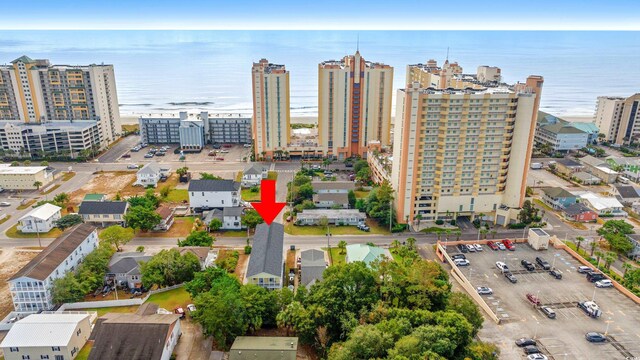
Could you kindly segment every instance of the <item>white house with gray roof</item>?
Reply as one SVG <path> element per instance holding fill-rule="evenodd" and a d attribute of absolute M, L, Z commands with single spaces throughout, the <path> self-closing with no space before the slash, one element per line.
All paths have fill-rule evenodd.
<path fill-rule="evenodd" d="M 167 177 L 170 173 L 170 168 L 162 166 L 154 162 L 150 162 L 145 165 L 140 169 L 138 171 L 136 175 L 136 181 L 133 186 L 141 186 L 145 187 L 150 186 L 156 187 L 158 183 L 162 177 Z"/>
<path fill-rule="evenodd" d="M 253 246 L 249 261 L 245 278 L 246 283 L 257 285 L 269 290 L 282 288 L 284 268 L 283 263 L 283 250 L 284 227 L 282 224 L 273 222 L 271 225 L 261 224 L 257 226 L 254 237 Z"/>
<path fill-rule="evenodd" d="M 266 179 L 268 174 L 267 169 L 263 165 L 257 164 L 251 164 L 243 171 L 242 182 L 241 181 L 242 187 L 249 187 L 256 186 L 260 185 L 262 179 Z"/>
<path fill-rule="evenodd" d="M 52 204 L 46 203 L 32 210 L 28 213 L 20 218 L 18 229 L 23 233 L 46 233 L 53 229 L 57 220 L 61 218 L 61 207 Z"/>
<path fill-rule="evenodd" d="M 110 260 L 106 276 L 109 279 L 116 281 L 119 286 L 126 286 L 131 289 L 141 287 L 142 276 L 140 270 L 140 264 L 149 260 L 153 257 L 142 252 L 134 252 L 120 253 L 116 252 Z"/>
<path fill-rule="evenodd" d="M 126 201 L 103 201 L 99 202 L 95 201 L 83 201 L 79 207 L 78 214 L 82 217 L 85 222 L 95 224 L 104 227 L 112 225 L 125 225 L 125 215 L 129 207 L 129 203 Z"/>
<path fill-rule="evenodd" d="M 239 230 L 243 228 L 243 226 L 241 222 L 244 210 L 242 207 L 229 207 L 221 209 L 213 209 L 207 212 L 204 216 L 204 223 L 208 226 L 214 218 L 219 219 L 222 223 L 221 230 Z"/>
<path fill-rule="evenodd" d="M 188 190 L 190 205 L 191 209 L 196 212 L 217 208 L 236 207 L 240 205 L 240 183 L 230 180 L 191 180 L 189 184 Z"/>

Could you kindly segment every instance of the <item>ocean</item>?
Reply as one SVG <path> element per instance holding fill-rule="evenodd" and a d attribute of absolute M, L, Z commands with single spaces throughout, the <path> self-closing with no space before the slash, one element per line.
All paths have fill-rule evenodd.
<path fill-rule="evenodd" d="M 0 31 L 0 63 L 7 63 L 24 54 L 32 58 L 48 58 L 54 64 L 82 64 L 97 63 L 114 64 L 122 116 L 156 113 L 175 113 L 181 110 L 196 111 L 205 110 L 216 113 L 251 113 L 251 65 L 263 57 L 274 63 L 285 64 L 290 73 L 291 101 L 291 116 L 315 116 L 317 111 L 317 64 L 325 60 L 338 59 L 359 49 L 365 60 L 385 63 L 394 67 L 394 90 L 404 86 L 406 65 L 434 59 L 440 64 L 447 58 L 460 64 L 467 73 L 475 73 L 477 65 L 500 66 L 505 82 L 512 83 L 525 80 L 528 75 L 543 75 L 545 80 L 540 108 L 557 115 L 593 116 L 597 95 L 629 96 L 640 91 L 640 35 L 636 32 L 503 31 L 172 31 Z"/>

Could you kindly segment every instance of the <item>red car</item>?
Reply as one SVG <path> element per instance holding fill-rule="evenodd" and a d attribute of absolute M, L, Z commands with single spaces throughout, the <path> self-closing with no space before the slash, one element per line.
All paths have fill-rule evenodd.
<path fill-rule="evenodd" d="M 224 161 L 224 158 L 220 157 L 219 157 L 215 159 L 219 161 Z"/>
<path fill-rule="evenodd" d="M 180 318 L 184 319 L 186 316 L 186 314 L 183 308 L 181 307 L 177 307 L 174 309 L 174 313 L 180 316 Z"/>
<path fill-rule="evenodd" d="M 530 293 L 528 293 L 527 292 L 526 297 L 528 300 L 528 301 L 537 306 L 541 305 L 541 303 L 540 299 L 536 296 Z"/>
<path fill-rule="evenodd" d="M 512 241 L 508 239 L 503 239 L 505 240 L 502 240 L 503 245 L 510 251 L 515 251 L 515 246 Z"/>
<path fill-rule="evenodd" d="M 498 247 L 496 243 L 494 242 L 488 242 L 487 244 L 492 250 L 497 251 L 498 249 Z"/>
<path fill-rule="evenodd" d="M 229 144 L 225 144 L 224 143 L 223 148 L 230 148 L 233 146 Z"/>

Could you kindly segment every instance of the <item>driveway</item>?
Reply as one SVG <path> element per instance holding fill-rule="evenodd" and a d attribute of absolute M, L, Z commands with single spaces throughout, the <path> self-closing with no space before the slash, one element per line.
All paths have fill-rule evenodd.
<path fill-rule="evenodd" d="M 211 352 L 211 339 L 204 337 L 201 326 L 193 322 L 189 319 L 182 321 L 181 322 L 182 335 L 174 351 L 178 360 L 193 360 L 208 359 Z"/>

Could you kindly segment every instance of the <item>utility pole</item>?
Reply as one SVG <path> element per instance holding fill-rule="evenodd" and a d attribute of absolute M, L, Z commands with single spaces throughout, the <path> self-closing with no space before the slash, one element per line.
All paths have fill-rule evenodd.
<path fill-rule="evenodd" d="M 392 200 L 390 200 L 389 219 L 389 231 L 392 232 L 392 222 L 393 208 L 393 204 Z"/>

